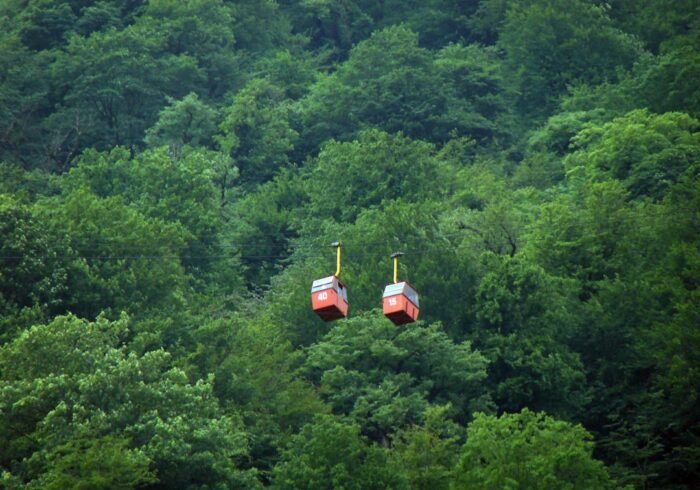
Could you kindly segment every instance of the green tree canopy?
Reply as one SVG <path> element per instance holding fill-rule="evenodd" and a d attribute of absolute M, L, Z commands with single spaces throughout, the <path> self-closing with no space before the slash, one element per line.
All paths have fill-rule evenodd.
<path fill-rule="evenodd" d="M 87 452 L 81 460 L 86 465 L 85 470 L 95 478 L 111 478 L 115 484 L 120 481 L 149 481 L 144 462 L 150 461 L 159 481 L 155 488 L 199 488 L 202 484 L 222 485 L 235 488 L 249 488 L 255 481 L 251 472 L 237 468 L 247 455 L 247 440 L 237 416 L 222 414 L 208 380 L 190 383 L 182 370 L 173 366 L 171 356 L 161 349 L 139 355 L 129 352 L 122 343 L 128 334 L 129 322 L 125 316 L 113 323 L 101 318 L 93 323 L 69 316 L 55 318 L 50 324 L 34 326 L 0 349 L 0 370 L 3 374 L 3 384 L 0 390 L 0 432 L 7 443 L 0 454 L 3 468 L 17 468 L 14 473 L 27 483 L 37 479 L 47 485 L 54 481 L 70 481 L 69 467 L 76 458 L 74 451 L 83 446 Z M 87 456 L 106 456 L 126 444 L 130 448 L 119 457 L 102 461 L 103 470 L 99 470 Z M 113 435 L 118 437 L 99 449 L 86 441 Z"/>
<path fill-rule="evenodd" d="M 484 392 L 482 382 L 486 376 L 486 359 L 467 342 L 455 343 L 439 330 L 439 325 L 426 326 L 421 323 L 400 328 L 373 312 L 338 324 L 318 343 L 310 347 L 305 369 L 308 377 L 320 386 L 323 397 L 337 414 L 348 415 L 362 427 L 362 433 L 379 442 L 398 429 L 421 423 L 430 404 L 452 403 L 452 416 L 461 421 L 469 420 L 472 412 L 479 409 L 489 408 L 489 400 Z"/>
<path fill-rule="evenodd" d="M 612 483 L 604 465 L 592 457 L 593 446 L 590 435 L 580 426 L 556 420 L 542 413 L 537 413 L 524 409 L 521 413 L 505 414 L 500 417 L 478 414 L 467 430 L 467 441 L 464 446 L 455 473 L 455 483 L 453 488 L 516 489 L 594 489 L 613 488 Z"/>
<path fill-rule="evenodd" d="M 504 69 L 515 90 L 520 94 L 518 104 L 522 116 L 546 116 L 554 109 L 558 95 L 563 94 L 569 84 L 580 81 L 594 83 L 599 83 L 615 76 L 615 71 L 621 67 L 630 67 L 640 54 L 640 48 L 634 38 L 616 28 L 610 19 L 605 7 L 583 0 L 532 0 L 514 3 L 508 7 L 505 21 L 499 31 L 498 45 L 506 52 Z"/>
<path fill-rule="evenodd" d="M 273 473 L 273 488 L 288 489 L 306 488 L 311 489 L 339 488 L 358 489 L 407 488 L 396 468 L 388 457 L 388 452 L 376 445 L 368 443 L 361 435 L 357 425 L 340 422 L 330 416 L 320 416 L 312 423 L 305 426 L 298 435 L 294 436 Z"/>

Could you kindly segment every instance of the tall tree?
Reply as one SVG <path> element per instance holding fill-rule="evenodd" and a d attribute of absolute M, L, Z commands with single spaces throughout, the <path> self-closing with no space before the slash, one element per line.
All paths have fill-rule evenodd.
<path fill-rule="evenodd" d="M 583 427 L 556 420 L 543 413 L 535 413 L 526 409 L 519 413 L 505 414 L 498 418 L 478 413 L 467 429 L 467 441 L 463 448 L 459 463 L 455 471 L 455 488 L 470 488 L 475 487 L 489 489 L 515 488 L 524 489 L 594 489 L 613 488 L 613 484 L 603 464 L 592 457 L 593 446 L 590 435 Z"/>
<path fill-rule="evenodd" d="M 577 82 L 599 83 L 614 77 L 619 67 L 630 67 L 639 55 L 640 49 L 634 38 L 615 28 L 604 7 L 582 0 L 569 1 L 559 0 L 531 0 L 515 3 L 508 9 L 506 19 L 499 32 L 498 44 L 505 52 L 504 69 L 515 91 L 519 93 L 518 107 L 522 116 L 543 118 L 556 107 L 558 96 L 564 93 L 568 85 Z"/>

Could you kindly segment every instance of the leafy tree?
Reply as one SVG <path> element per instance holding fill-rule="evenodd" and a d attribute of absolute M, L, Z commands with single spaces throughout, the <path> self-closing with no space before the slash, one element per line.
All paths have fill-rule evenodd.
<path fill-rule="evenodd" d="M 373 19 L 360 2 L 349 0 L 335 1 L 329 0 L 294 2 L 287 10 L 288 14 L 293 21 L 295 29 L 300 32 L 305 32 L 310 38 L 310 47 L 319 50 L 328 49 L 335 58 L 342 58 L 354 44 L 364 39 L 371 34 L 373 26 Z"/>
<path fill-rule="evenodd" d="M 625 31 L 632 33 L 645 41 L 645 47 L 656 53 L 668 46 L 688 43 L 687 37 L 692 39 L 698 28 L 697 7 L 694 3 L 683 0 L 638 2 L 627 0 L 615 0 L 611 5 L 610 15 L 620 24 Z"/>
<path fill-rule="evenodd" d="M 19 19 L 23 26 L 20 31 L 23 44 L 32 50 L 40 50 L 61 45 L 66 42 L 69 34 L 74 28 L 77 18 L 73 11 L 69 2 L 59 2 L 52 0 L 32 0 L 23 8 Z"/>
<path fill-rule="evenodd" d="M 163 48 L 165 52 L 158 58 L 171 56 L 192 58 L 198 70 L 202 71 L 206 79 L 206 84 L 198 94 L 217 99 L 236 85 L 241 83 L 239 69 L 240 62 L 238 53 L 234 49 L 238 34 L 235 27 L 236 6 L 222 0 L 198 0 L 190 2 L 181 2 L 170 0 L 154 0 L 147 3 L 135 24 L 160 32 L 165 37 Z M 181 95 L 169 94 L 179 98 L 185 93 L 180 92 Z"/>
<path fill-rule="evenodd" d="M 310 210 L 314 216 L 328 217 L 340 222 L 352 222 L 363 209 L 378 205 L 384 200 L 402 198 L 408 201 L 422 200 L 436 189 L 444 189 L 451 170 L 449 166 L 435 158 L 433 145 L 420 141 L 414 141 L 400 134 L 392 135 L 376 130 L 368 130 L 361 133 L 355 141 L 344 143 L 332 141 L 324 145 L 307 179 L 307 187 L 310 200 Z"/>
<path fill-rule="evenodd" d="M 589 182 L 578 173 L 570 173 L 574 191 L 558 195 L 556 199 L 542 207 L 542 213 L 533 227 L 524 252 L 531 256 L 549 272 L 556 276 L 574 278 L 582 282 L 584 300 L 593 291 L 597 282 L 614 277 L 626 266 L 634 262 L 636 253 L 621 237 L 628 237 L 636 243 L 639 218 L 633 207 L 628 206 L 629 194 L 619 181 Z"/>
<path fill-rule="evenodd" d="M 575 136 L 586 127 L 587 123 L 600 123 L 606 120 L 605 110 L 600 109 L 586 111 L 573 111 L 561 112 L 550 117 L 542 127 L 530 132 L 524 157 L 515 170 L 513 176 L 514 184 L 521 186 L 531 186 L 542 189 L 561 183 L 564 179 L 566 170 L 563 164 L 564 157 L 575 150 L 576 146 L 574 142 Z"/>
<path fill-rule="evenodd" d="M 162 35 L 154 35 L 153 26 L 143 23 L 130 26 L 120 31 L 114 29 L 95 33 L 86 38 L 72 36 L 64 52 L 58 54 L 53 64 L 57 85 L 53 96 L 61 101 L 61 108 L 50 116 L 45 123 L 49 131 L 62 136 L 68 142 L 63 146 L 76 150 L 91 146 L 106 149 L 116 145 L 140 146 L 145 130 L 153 125 L 166 96 L 180 98 L 201 86 L 206 79 L 195 59 L 184 53 L 176 55 L 164 53 L 167 41 Z"/>
<path fill-rule="evenodd" d="M 227 238 L 241 255 L 241 263 L 244 268 L 244 276 L 250 288 L 261 288 L 268 284 L 272 276 L 280 272 L 282 260 L 292 254 L 292 240 L 298 235 L 295 224 L 299 209 L 308 199 L 303 182 L 298 173 L 293 170 L 283 169 L 270 181 L 260 185 L 254 191 L 247 193 L 231 203 L 227 210 L 229 222 Z"/>
<path fill-rule="evenodd" d="M 506 53 L 504 68 L 516 91 L 520 94 L 518 106 L 522 115 L 543 117 L 552 112 L 558 97 L 563 93 L 568 85 L 578 81 L 598 83 L 615 76 L 615 71 L 620 67 L 630 67 L 639 54 L 639 47 L 632 37 L 615 28 L 604 7 L 586 1 L 535 0 L 515 3 L 508 9 L 505 22 L 499 32 L 498 44 Z"/>
<path fill-rule="evenodd" d="M 97 1 L 90 5 L 86 5 L 80 9 L 79 17 L 76 22 L 75 27 L 76 32 L 84 36 L 89 36 L 91 33 L 108 29 L 112 27 L 118 28 L 123 26 L 123 23 L 128 19 L 125 11 L 129 8 L 128 2 Z"/>
<path fill-rule="evenodd" d="M 140 451 L 129 449 L 127 440 L 108 436 L 98 439 L 72 440 L 64 445 L 58 446 L 48 458 L 52 461 L 52 468 L 37 480 L 29 484 L 27 488 L 63 489 L 68 488 L 121 489 L 126 490 L 142 485 L 156 482 L 157 478 L 149 469 L 150 460 Z"/>
<path fill-rule="evenodd" d="M 277 171 L 288 163 L 288 155 L 293 149 L 298 135 L 289 123 L 291 107 L 285 101 L 284 91 L 264 79 L 256 79 L 249 82 L 234 98 L 233 102 L 224 112 L 224 119 L 219 128 L 223 133 L 218 140 L 224 152 L 230 154 L 233 161 L 240 169 L 242 182 L 250 185 L 268 181 Z"/>
<path fill-rule="evenodd" d="M 236 48 L 246 53 L 258 54 L 276 50 L 283 46 L 299 44 L 303 45 L 305 40 L 294 37 L 291 32 L 292 27 L 287 16 L 280 12 L 280 5 L 284 0 L 280 2 L 273 0 L 239 0 L 231 5 L 234 23 L 232 27 L 236 37 Z"/>
<path fill-rule="evenodd" d="M 332 252 L 327 246 L 331 241 L 340 239 L 344 244 L 346 259 L 341 278 L 349 284 L 352 313 L 372 310 L 380 304 L 380 286 L 391 280 L 392 272 L 389 254 L 398 250 L 406 250 L 407 255 L 402 264 L 401 278 L 410 281 L 422 295 L 438 299 L 421 303 L 421 317 L 431 321 L 442 321 L 445 329 L 456 339 L 462 339 L 465 327 L 462 323 L 468 312 L 462 299 L 471 295 L 475 282 L 475 268 L 470 255 L 460 254 L 449 240 L 454 237 L 441 229 L 439 218 L 446 205 L 427 199 L 412 203 L 397 199 L 383 202 L 362 212 L 354 224 L 307 220 L 303 221 L 299 239 L 292 240 L 294 248 L 290 257 L 291 265 L 273 279 L 270 293 L 266 298 L 266 303 L 276 324 L 283 326 L 289 339 L 297 345 L 307 345 L 316 341 L 327 331 L 327 325 L 320 321 L 308 307 L 310 278 L 322 277 L 336 270 Z M 445 308 L 450 303 L 457 306 Z"/>
<path fill-rule="evenodd" d="M 613 488 L 612 482 L 603 464 L 592 457 L 593 446 L 590 435 L 583 427 L 554 419 L 542 413 L 536 413 L 525 409 L 519 413 L 503 415 L 499 418 L 478 413 L 467 429 L 467 441 L 464 446 L 455 473 L 454 488 L 475 488 L 498 489 L 508 488 L 531 489 L 590 489 Z"/>
<path fill-rule="evenodd" d="M 620 296 L 611 298 L 607 303 L 624 304 L 625 310 L 619 319 L 612 315 L 620 323 L 627 320 L 630 325 L 623 324 L 633 345 L 630 360 L 619 369 L 629 378 L 623 391 L 611 383 L 612 396 L 619 399 L 608 401 L 609 431 L 602 430 L 601 444 L 608 458 L 617 462 L 620 475 L 636 485 L 649 485 L 691 487 L 697 476 L 692 435 L 700 424 L 697 415 L 697 398 L 694 394 L 694 347 L 697 343 L 696 329 L 697 311 L 696 305 L 698 267 L 696 221 L 698 209 L 697 172 L 691 170 L 672 186 L 662 204 L 647 213 L 647 239 L 657 247 L 651 260 L 647 259 L 641 269 L 630 268 L 626 274 L 640 299 L 620 301 Z M 615 393 L 625 393 L 622 400 Z"/>
<path fill-rule="evenodd" d="M 477 351 L 473 351 L 469 342 L 454 343 L 439 329 L 439 325 L 426 326 L 418 324 L 398 329 L 386 319 L 376 318 L 375 314 L 367 314 L 337 324 L 321 341 L 310 347 L 305 369 L 308 377 L 319 385 L 324 399 L 328 401 L 336 414 L 348 415 L 361 426 L 362 432 L 374 440 L 381 441 L 398 429 L 421 423 L 427 408 L 432 404 L 452 403 L 452 416 L 465 422 L 474 410 L 488 408 L 489 400 L 484 394 L 482 382 L 486 375 L 486 359 Z"/>
<path fill-rule="evenodd" d="M 567 158 L 566 165 L 571 169 L 583 167 L 593 167 L 602 173 L 622 181 L 629 190 L 632 198 L 645 196 L 660 199 L 669 185 L 677 181 L 689 167 L 696 165 L 700 154 L 700 134 L 698 121 L 684 114 L 672 113 L 653 115 L 645 111 L 635 111 L 604 125 L 590 126 L 579 133 L 574 140 L 578 150 Z"/>
<path fill-rule="evenodd" d="M 508 9 L 511 4 L 508 0 L 481 0 L 478 4 L 477 8 L 467 21 L 471 36 L 478 42 L 488 45 L 495 45 L 499 36 L 499 32 L 506 20 L 507 13 Z"/>
<path fill-rule="evenodd" d="M 316 489 L 333 488 L 361 489 L 406 488 L 405 483 L 389 458 L 386 450 L 367 442 L 360 434 L 359 427 L 354 424 L 345 424 L 329 416 L 319 416 L 311 423 L 306 425 L 298 435 L 294 436 L 273 473 L 273 488 L 295 489 L 300 488 Z"/>
<path fill-rule="evenodd" d="M 466 135 L 480 143 L 487 143 L 495 141 L 502 146 L 508 143 L 511 124 L 508 115 L 513 95 L 507 93 L 501 67 L 501 60 L 495 47 L 485 47 L 475 44 L 464 46 L 457 44 L 450 44 L 439 51 L 433 63 L 435 68 L 440 75 L 445 97 L 447 101 L 447 111 L 442 117 L 444 126 L 451 125 L 454 133 Z"/>
<path fill-rule="evenodd" d="M 459 135 L 467 134 L 475 138 L 491 137 L 497 130 L 490 116 L 502 108 L 500 79 L 494 69 L 495 52 L 474 46 L 465 49 L 457 46 L 448 47 L 436 55 L 418 45 L 418 36 L 405 26 L 393 26 L 377 32 L 353 48 L 347 61 L 339 66 L 336 72 L 319 78 L 304 101 L 303 123 L 304 127 L 303 138 L 316 146 L 330 137 L 348 141 L 364 128 L 373 127 L 392 133 L 400 131 L 410 137 L 436 142 L 445 142 L 454 131 Z"/>
<path fill-rule="evenodd" d="M 269 485 L 287 488 L 611 487 L 605 468 L 591 459 L 592 441 L 582 428 L 528 411 L 495 418 L 479 414 L 460 453 L 473 411 L 517 412 L 523 408 L 582 423 L 596 438 L 595 450 L 619 484 L 670 489 L 693 488 L 698 480 L 698 251 L 699 17 L 693 1 L 433 0 L 188 0 L 4 0 L 0 5 L 0 123 L 0 248 L 0 487 L 251 488 Z M 329 242 L 344 242 L 343 280 L 350 289 L 351 318 L 328 325 L 309 309 L 309 282 L 336 269 Z M 395 328 L 379 312 L 381 286 L 391 278 L 390 252 L 406 251 L 399 274 L 421 293 L 421 323 Z"/>
<path fill-rule="evenodd" d="M 176 150 L 185 145 L 194 146 L 212 146 L 216 125 L 217 116 L 215 110 L 200 101 L 196 93 L 191 93 L 178 101 L 171 99 L 170 105 L 161 111 L 158 120 L 155 125 L 146 132 L 145 142 L 150 146 L 157 146 L 168 145 Z"/>
<path fill-rule="evenodd" d="M 293 52 L 288 49 L 282 49 L 262 58 L 257 63 L 257 69 L 265 73 L 272 85 L 283 90 L 286 98 L 294 100 L 299 99 L 308 93 L 309 88 L 315 80 L 320 60 L 304 51 Z"/>
<path fill-rule="evenodd" d="M 68 262 L 71 270 L 67 306 L 70 310 L 84 316 L 94 318 L 102 311 L 109 309 L 115 313 L 125 309 L 133 311 L 171 307 L 181 304 L 179 298 L 185 285 L 186 277 L 179 259 L 189 234 L 178 224 L 170 224 L 160 219 L 148 218 L 127 205 L 117 196 L 101 199 L 84 189 L 77 189 L 66 196 L 62 203 L 56 198 L 47 200 L 38 205 L 41 218 L 57 233 L 68 235 L 70 248 L 75 251 L 74 259 Z"/>
<path fill-rule="evenodd" d="M 64 254 L 71 254 L 64 238 L 56 241 L 46 223 L 34 216 L 29 205 L 9 194 L 0 194 L 0 235 L 2 239 L 0 247 L 0 297 L 4 303 L 22 307 L 29 307 L 36 304 L 44 308 L 51 308 L 60 304 L 66 293 L 66 270 L 63 264 Z"/>
<path fill-rule="evenodd" d="M 132 158 L 129 152 L 123 148 L 116 148 L 108 153 L 86 152 L 65 179 L 63 185 L 70 192 L 77 189 L 88 188 L 99 197 L 120 199 L 149 219 L 162 221 L 183 231 L 182 238 L 184 246 L 175 256 L 161 257 L 167 261 L 177 260 L 190 272 L 199 271 L 202 275 L 202 281 L 197 285 L 197 289 L 207 289 L 215 294 L 217 284 L 231 290 L 239 284 L 239 277 L 234 259 L 223 243 L 220 235 L 223 219 L 220 211 L 222 190 L 216 188 L 215 180 L 221 177 L 220 170 L 224 166 L 221 155 L 206 151 L 187 149 L 180 156 L 169 154 L 168 149 L 161 147 L 140 154 Z M 115 255 L 155 255 L 156 261 L 161 256 L 154 250 L 133 245 L 125 247 L 127 252 Z M 105 238 L 119 242 L 118 238 Z M 104 237 L 110 236 L 104 231 Z"/>
<path fill-rule="evenodd" d="M 463 431 L 462 427 L 445 418 L 450 409 L 450 405 L 429 407 L 426 411 L 424 424 L 399 430 L 393 439 L 391 448 L 392 456 L 396 460 L 396 464 L 402 468 L 410 488 L 421 489 L 448 489 L 451 482 L 452 470 L 457 461 L 459 453 L 459 445 Z"/>
<path fill-rule="evenodd" d="M 500 171 L 493 168 L 497 163 L 489 160 L 473 166 L 460 169 L 456 175 L 455 192 L 449 197 L 450 210 L 443 213 L 442 219 L 457 236 L 462 253 L 476 253 L 475 261 L 485 251 L 493 254 L 515 256 L 523 247 L 523 236 L 528 224 L 533 219 L 534 211 L 533 202 L 540 197 L 532 189 L 510 190 Z"/>
<path fill-rule="evenodd" d="M 22 165 L 26 169 L 45 165 L 47 155 L 41 142 L 40 119 L 49 106 L 46 96 L 48 89 L 48 57 L 41 54 L 32 54 L 30 50 L 23 45 L 19 34 L 14 31 L 13 21 L 0 13 L 0 64 L 4 67 L 0 75 L 0 161 Z"/>
<path fill-rule="evenodd" d="M 569 111 L 604 112 L 607 120 L 617 117 L 622 117 L 633 110 L 645 108 L 652 112 L 659 114 L 667 112 L 685 112 L 697 119 L 700 115 L 700 110 L 697 86 L 694 82 L 700 72 L 700 57 L 697 50 L 691 46 L 681 46 L 658 55 L 644 54 L 629 72 L 622 72 L 617 83 L 609 82 L 597 85 L 577 85 L 562 101 L 562 106 Z"/>
<path fill-rule="evenodd" d="M 488 272 L 483 276 L 476 290 L 474 309 L 477 323 L 472 335 L 476 344 L 489 359 L 489 385 L 493 387 L 493 398 L 501 410 L 514 411 L 527 407 L 569 417 L 582 410 L 588 400 L 584 368 L 578 356 L 566 346 L 577 333 L 576 306 L 576 289 L 569 283 L 547 276 L 542 269 L 519 258 L 498 258 L 486 256 Z"/>
<path fill-rule="evenodd" d="M 228 318 L 202 322 L 192 334 L 194 346 L 188 353 L 188 363 L 192 372 L 191 377 L 202 377 L 213 375 L 213 390 L 224 409 L 240 414 L 249 435 L 249 464 L 265 474 L 270 470 L 279 457 L 279 452 L 292 434 L 311 421 L 314 415 L 328 411 L 311 385 L 297 375 L 297 366 L 301 360 L 300 352 L 294 352 L 290 344 L 279 335 L 277 328 L 265 319 L 246 320 L 243 315 L 236 315 Z"/>
<path fill-rule="evenodd" d="M 0 432 L 7 443 L 0 454 L 1 465 L 32 485 L 47 485 L 93 478 L 96 485 L 151 481 L 149 472 L 144 471 L 149 459 L 159 480 L 152 488 L 199 488 L 203 485 L 248 488 L 255 486 L 254 473 L 238 468 L 247 454 L 247 440 L 237 416 L 222 414 L 212 390 L 211 382 L 203 379 L 191 384 L 182 370 L 173 366 L 170 355 L 161 349 L 138 355 L 122 346 L 130 325 L 127 317 L 111 323 L 103 317 L 92 323 L 69 316 L 55 318 L 50 324 L 34 326 L 0 349 L 0 370 L 3 382 L 0 391 Z M 79 461 L 83 469 L 73 469 L 79 448 L 85 449 Z"/>
<path fill-rule="evenodd" d="M 687 473 L 677 473 L 669 469 L 680 461 L 669 452 L 669 446 L 686 446 L 682 436 L 668 428 L 683 420 L 686 428 L 697 425 L 688 405 L 677 402 L 678 412 L 664 408 L 664 399 L 673 390 L 657 378 L 656 369 L 667 372 L 668 364 L 661 368 L 653 363 L 663 342 L 651 332 L 668 334 L 690 319 L 684 315 L 674 320 L 677 311 L 687 311 L 684 306 L 694 288 L 692 267 L 669 265 L 694 263 L 692 247 L 687 248 L 694 212 L 692 185 L 697 170 L 690 163 L 659 190 L 655 202 L 639 196 L 632 202 L 621 182 L 613 178 L 612 172 L 584 166 L 573 167 L 567 178 L 568 191 L 545 207 L 525 252 L 533 257 L 552 274 L 576 278 L 579 283 L 580 316 L 586 328 L 573 336 L 570 346 L 579 352 L 587 373 L 594 400 L 586 414 L 587 427 L 596 432 L 605 458 L 618 464 L 610 469 L 625 482 L 643 485 L 653 482 L 685 481 L 693 478 Z M 653 151 L 643 156 L 652 162 L 666 150 L 666 155 L 683 155 L 675 148 L 694 148 L 682 138 L 663 137 L 679 129 L 664 129 L 664 123 L 680 115 L 652 116 L 640 111 L 629 116 L 642 124 L 624 124 L 630 135 L 646 135 L 641 141 Z M 682 195 L 683 208 L 667 208 L 671 195 Z M 598 154 L 590 157 L 595 161 L 606 161 L 605 150 L 598 146 Z M 575 152 L 566 161 L 583 163 Z M 662 325 L 678 325 L 667 331 Z M 624 169 L 625 163 L 621 154 L 614 161 L 621 160 Z M 635 156 L 628 168 L 634 169 Z"/>

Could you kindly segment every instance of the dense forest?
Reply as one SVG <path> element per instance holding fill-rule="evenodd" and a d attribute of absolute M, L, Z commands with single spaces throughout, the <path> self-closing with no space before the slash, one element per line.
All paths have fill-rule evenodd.
<path fill-rule="evenodd" d="M 700 486 L 700 2 L 689 0 L 1 0 L 0 5 L 0 487 L 10 489 L 248 489 L 691 489 Z M 348 289 L 350 317 L 326 324 L 311 311 L 310 283 L 335 271 L 334 241 L 343 242 L 343 281 Z M 399 272 L 421 295 L 420 321 L 397 327 L 382 315 L 382 289 L 392 281 L 391 252 L 404 252 Z"/>

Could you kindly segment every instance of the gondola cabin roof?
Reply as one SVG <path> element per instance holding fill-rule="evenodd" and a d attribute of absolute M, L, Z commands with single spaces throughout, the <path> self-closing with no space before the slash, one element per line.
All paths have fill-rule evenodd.
<path fill-rule="evenodd" d="M 419 302 L 419 298 L 417 293 L 409 283 L 404 281 L 399 283 L 391 284 L 386 286 L 383 294 L 383 298 L 385 298 L 397 295 L 403 295 L 417 307 L 420 308 Z"/>
<path fill-rule="evenodd" d="M 313 281 L 311 289 L 311 293 L 332 289 L 339 293 L 339 294 L 347 303 L 347 290 L 343 283 L 335 276 L 333 275 Z"/>
<path fill-rule="evenodd" d="M 315 292 L 336 287 L 336 284 L 338 280 L 336 276 L 329 276 L 320 279 L 314 280 L 312 284 L 311 292 Z"/>

